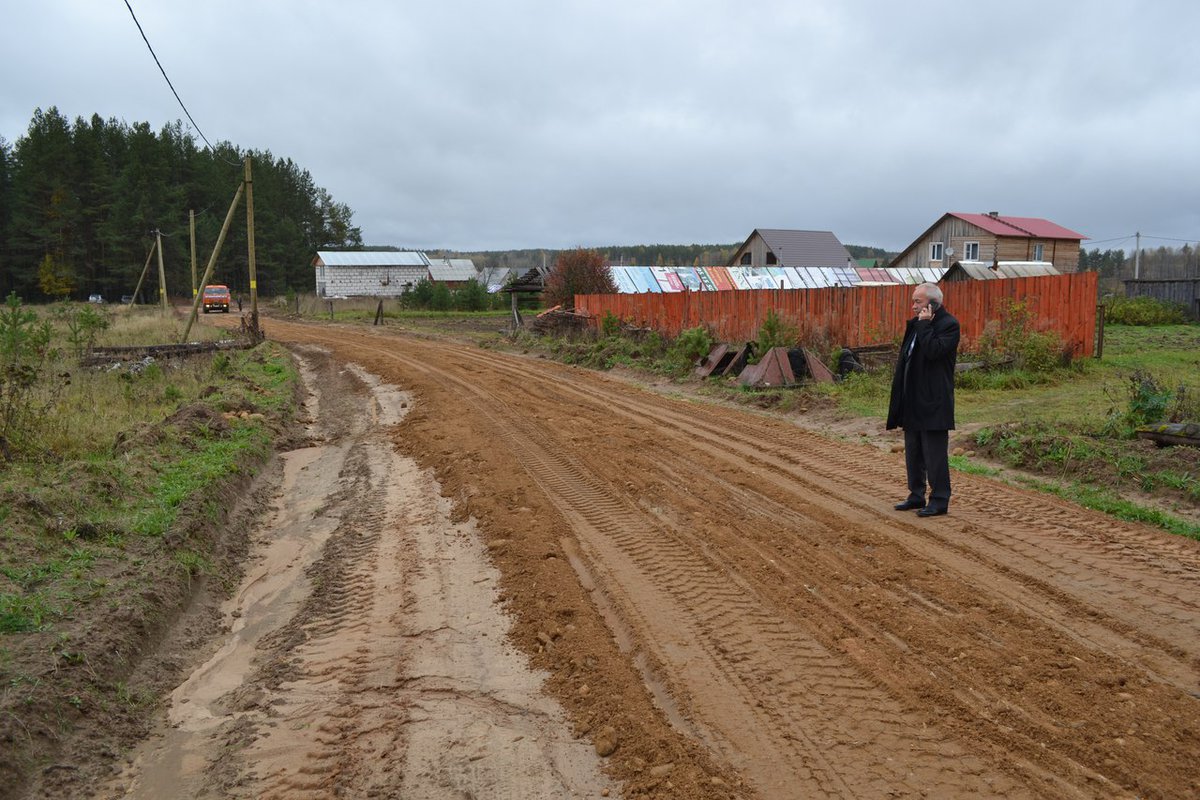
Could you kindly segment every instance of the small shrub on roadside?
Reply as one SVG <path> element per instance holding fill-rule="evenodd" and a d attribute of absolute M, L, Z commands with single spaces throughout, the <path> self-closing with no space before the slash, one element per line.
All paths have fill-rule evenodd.
<path fill-rule="evenodd" d="M 763 323 L 758 332 L 756 356 L 760 360 L 772 347 L 795 347 L 799 339 L 799 331 L 795 326 L 784 322 L 773 309 L 768 309 Z"/>
<path fill-rule="evenodd" d="M 1200 422 L 1200 395 L 1194 390 L 1182 384 L 1175 390 L 1173 399 L 1167 410 L 1167 420 L 1173 423 Z"/>
<path fill-rule="evenodd" d="M 53 333 L 49 322 L 39 321 L 36 312 L 25 308 L 15 293 L 10 293 L 0 313 L 0 455 L 5 463 L 11 462 L 22 453 L 32 448 L 39 429 L 53 401 L 52 395 L 57 382 L 51 375 L 51 366 L 56 354 L 50 346 Z"/>
<path fill-rule="evenodd" d="M 1166 302 L 1150 297 L 1127 298 L 1123 297 L 1111 297 L 1104 300 L 1106 323 L 1140 326 L 1183 324 L 1188 322 L 1184 307 L 1178 304 Z"/>
<path fill-rule="evenodd" d="M 689 363 L 694 362 L 709 353 L 714 346 L 715 340 L 710 331 L 704 327 L 697 327 L 681 332 L 672 345 L 671 352 L 679 359 Z"/>
<path fill-rule="evenodd" d="M 1024 301 L 1010 301 L 1001 313 L 1001 320 L 989 320 L 977 342 L 974 357 L 983 363 L 984 369 L 961 373 L 957 386 L 965 388 L 1020 388 L 1045 381 L 1036 376 L 1045 376 L 1071 364 L 1071 349 L 1056 332 L 1035 330 L 1032 326 L 1032 315 Z M 991 372 L 998 366 L 1011 366 L 1013 370 L 1024 372 L 1026 377 L 1009 381 L 999 380 L 981 373 Z"/>
<path fill-rule="evenodd" d="M 54 315 L 67 329 L 67 340 L 70 344 L 72 354 L 77 358 L 92 350 L 99 334 L 110 327 L 110 321 L 106 312 L 98 310 L 96 306 L 89 304 L 81 306 L 75 304 L 65 303 L 52 310 Z"/>
<path fill-rule="evenodd" d="M 1160 383 L 1150 372 L 1136 369 L 1129 377 L 1123 399 L 1115 399 L 1109 395 L 1113 403 L 1103 433 L 1123 438 L 1132 438 L 1138 426 L 1168 421 L 1184 421 L 1170 419 L 1172 414 L 1195 410 L 1195 402 L 1183 386 L 1179 387 L 1178 394 Z"/>
<path fill-rule="evenodd" d="M 610 311 L 606 311 L 600 323 L 600 327 L 601 335 L 605 337 L 611 337 L 619 335 L 621 331 L 621 320 L 614 314 Z"/>

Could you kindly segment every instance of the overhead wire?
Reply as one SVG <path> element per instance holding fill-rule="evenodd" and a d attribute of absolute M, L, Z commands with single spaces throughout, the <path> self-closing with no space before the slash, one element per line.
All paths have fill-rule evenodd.
<path fill-rule="evenodd" d="M 1142 238 L 1155 239 L 1155 240 L 1172 241 L 1189 243 L 1196 242 L 1200 242 L 1200 238 L 1192 238 L 1188 239 L 1157 236 L 1146 234 L 1142 234 Z"/>
<path fill-rule="evenodd" d="M 230 161 L 219 154 L 216 149 L 207 138 L 196 122 L 179 95 L 172 83 L 147 37 L 129 1 L 123 0 L 156 64 L 176 99 L 194 128 L 216 158 L 232 166 L 242 166 L 238 163 Z"/>

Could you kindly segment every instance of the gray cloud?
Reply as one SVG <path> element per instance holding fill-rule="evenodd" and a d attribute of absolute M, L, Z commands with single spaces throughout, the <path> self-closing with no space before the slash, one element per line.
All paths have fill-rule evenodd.
<path fill-rule="evenodd" d="M 1200 238 L 1200 157 L 1193 142 L 1200 118 L 1200 87 L 1188 40 L 1200 20 L 1200 8 L 1189 2 L 1011 2 L 986 6 L 948 2 L 634 2 L 306 2 L 213 0 L 199 5 L 140 0 L 133 7 L 176 87 L 207 137 L 292 158 L 350 207 L 368 243 L 467 249 L 742 240 L 754 226 L 832 229 L 845 242 L 901 248 L 948 209 L 1046 217 L 1102 241 L 1142 232 Z M 0 103 L 0 136 L 17 139 L 37 106 L 162 125 L 182 116 L 122 3 L 19 0 L 7 4 L 0 72 L 8 78 Z"/>

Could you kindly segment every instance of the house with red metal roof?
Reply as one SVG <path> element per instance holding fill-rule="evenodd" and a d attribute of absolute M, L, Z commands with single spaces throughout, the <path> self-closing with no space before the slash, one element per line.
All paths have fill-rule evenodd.
<path fill-rule="evenodd" d="M 954 264 L 960 262 L 996 265 L 1006 263 L 1047 263 L 1060 273 L 1077 272 L 1081 242 L 1088 237 L 1045 219 L 1002 215 L 997 212 L 977 213 L 948 212 L 891 261 L 890 267 L 919 268 L 938 268 L 945 272 Z"/>

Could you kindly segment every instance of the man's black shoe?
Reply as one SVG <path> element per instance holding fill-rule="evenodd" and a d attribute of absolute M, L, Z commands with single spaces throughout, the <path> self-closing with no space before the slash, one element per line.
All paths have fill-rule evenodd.
<path fill-rule="evenodd" d="M 895 510 L 902 511 L 906 511 L 916 509 L 925 509 L 925 502 L 906 500 L 906 501 L 899 503 L 894 506 Z"/>
<path fill-rule="evenodd" d="M 921 509 L 917 512 L 917 516 L 922 517 L 929 517 L 948 514 L 948 509 L 944 508 L 937 508 L 930 506 Z"/>

